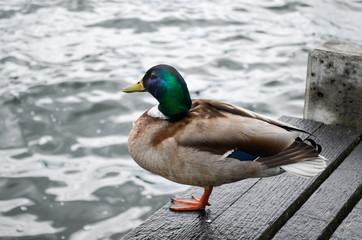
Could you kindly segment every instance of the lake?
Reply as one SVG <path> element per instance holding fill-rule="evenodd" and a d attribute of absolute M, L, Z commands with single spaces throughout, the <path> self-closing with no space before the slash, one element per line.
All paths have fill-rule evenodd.
<path fill-rule="evenodd" d="M 149 93 L 123 94 L 121 88 L 139 80 L 147 69 L 157 64 L 164 63 L 175 66 L 186 79 L 192 98 L 208 98 L 228 102 L 274 118 L 284 115 L 302 117 L 308 52 L 328 40 L 362 42 L 362 1 L 222 1 L 153 1 L 31 0 L 0 1 L 0 169 L 0 239 L 119 239 L 188 186 L 177 184 L 143 170 L 128 156 L 127 137 L 134 121 L 145 111 L 157 103 Z"/>

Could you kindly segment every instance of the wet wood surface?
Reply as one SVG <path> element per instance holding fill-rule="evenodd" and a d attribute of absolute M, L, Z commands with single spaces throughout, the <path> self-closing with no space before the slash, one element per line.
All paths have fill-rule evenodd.
<path fill-rule="evenodd" d="M 142 224 L 125 236 L 124 239 L 273 239 L 289 239 L 289 233 L 294 232 L 293 239 L 328 239 L 336 229 L 343 233 L 343 228 L 338 229 L 338 225 L 348 220 L 348 211 L 352 211 L 361 195 L 355 193 L 360 188 L 361 168 L 357 169 L 356 165 L 362 162 L 359 143 L 362 132 L 341 126 L 330 126 L 314 121 L 282 116 L 280 120 L 301 128 L 311 133 L 312 137 L 302 133 L 301 138 L 309 137 L 317 141 L 323 148 L 322 155 L 329 159 L 327 169 L 322 173 L 312 178 L 302 178 L 287 173 L 274 177 L 267 178 L 249 179 L 215 188 L 209 200 L 212 205 L 208 207 L 204 211 L 190 212 L 173 212 L 168 209 L 170 205 L 168 203 Z M 201 188 L 192 187 L 184 193 L 177 195 L 177 197 L 188 197 L 192 195 L 198 197 L 203 193 Z M 311 209 L 317 214 L 309 214 L 303 212 Z M 320 221 L 325 224 L 318 228 L 314 226 Z M 305 235 L 306 231 L 310 231 L 310 238 Z M 307 226 L 309 230 L 303 230 L 303 225 Z M 348 181 L 356 181 L 350 185 Z M 348 188 L 335 187 L 341 185 Z M 337 198 L 337 204 L 332 201 Z M 329 212 L 331 204 L 333 211 Z M 331 181 L 334 185 L 329 187 Z"/>
<path fill-rule="evenodd" d="M 338 227 L 331 237 L 331 239 L 336 240 L 342 240 L 346 239 L 353 240 L 361 240 L 362 238 L 362 202 L 361 199 L 358 203 L 343 221 Z M 361 194 L 361 187 L 360 190 L 359 194 Z"/>
<path fill-rule="evenodd" d="M 362 189 L 362 144 L 360 143 L 351 153 L 313 194 L 288 222 L 281 228 L 273 239 L 285 239 L 289 238 L 296 239 L 316 239 L 320 237 L 322 239 L 328 239 L 356 204 L 361 197 Z M 359 235 L 358 239 L 362 239 L 362 221 L 358 228 Z M 344 235 L 342 239 L 352 239 L 351 236 Z M 345 228 L 348 228 L 348 224 L 345 222 Z"/>

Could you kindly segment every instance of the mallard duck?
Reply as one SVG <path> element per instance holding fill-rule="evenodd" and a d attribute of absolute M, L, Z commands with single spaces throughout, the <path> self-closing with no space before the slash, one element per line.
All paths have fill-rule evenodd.
<path fill-rule="evenodd" d="M 324 157 L 319 154 L 319 149 L 315 143 L 303 142 L 298 136 L 298 132 L 304 131 L 280 121 L 271 119 L 242 108 L 218 101 L 203 99 L 191 100 L 187 86 L 182 76 L 174 67 L 167 65 L 157 65 L 148 70 L 140 81 L 123 89 L 124 93 L 139 92 L 148 92 L 158 100 L 159 104 L 143 113 L 134 124 L 128 139 L 128 147 L 130 155 L 142 168 L 175 182 L 204 188 L 204 192 L 200 199 L 194 198 L 173 198 L 170 210 L 183 211 L 204 209 L 206 205 L 210 205 L 208 199 L 214 187 L 248 178 L 268 177 L 280 174 L 286 171 L 300 176 L 309 177 L 313 176 L 324 170 L 326 166 Z"/>

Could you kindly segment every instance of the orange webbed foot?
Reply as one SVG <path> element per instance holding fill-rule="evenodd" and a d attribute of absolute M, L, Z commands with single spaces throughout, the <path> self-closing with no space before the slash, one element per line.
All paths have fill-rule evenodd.
<path fill-rule="evenodd" d="M 172 210 L 179 211 L 183 211 L 202 210 L 206 205 L 210 206 L 211 204 L 207 202 L 205 205 L 201 203 L 200 204 L 200 200 L 194 197 L 190 197 L 192 198 L 173 198 L 171 199 L 172 205 L 170 208 Z"/>
<path fill-rule="evenodd" d="M 171 199 L 172 204 L 170 208 L 171 210 L 178 211 L 186 211 L 203 210 L 207 204 L 208 206 L 212 205 L 208 202 L 208 199 L 211 193 L 212 189 L 212 187 L 209 188 L 205 188 L 205 189 L 204 193 L 200 199 L 200 200 L 194 197 L 188 198 L 175 198 Z"/>

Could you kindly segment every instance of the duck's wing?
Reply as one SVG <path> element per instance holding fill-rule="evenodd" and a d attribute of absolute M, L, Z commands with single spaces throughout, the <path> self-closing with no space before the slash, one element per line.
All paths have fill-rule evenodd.
<path fill-rule="evenodd" d="M 244 108 L 238 107 L 234 105 L 218 101 L 202 99 L 198 99 L 193 101 L 193 106 L 195 106 L 199 104 L 210 104 L 216 108 L 217 110 L 231 113 L 237 115 L 250 118 L 257 119 L 288 130 L 296 131 L 311 134 L 304 130 L 280 121 L 272 119 Z"/>
<path fill-rule="evenodd" d="M 319 155 L 318 148 L 303 142 L 298 138 L 298 134 L 289 130 L 303 131 L 285 123 L 267 118 L 244 109 L 236 107 L 232 105 L 215 101 L 203 100 L 195 100 L 190 114 L 191 122 L 184 127 L 177 135 L 176 139 L 179 144 L 205 151 L 220 154 L 241 160 L 254 160 L 267 169 L 280 167 L 289 172 L 299 175 L 308 177 L 313 176 L 325 169 L 326 165 L 324 157 Z M 248 154 L 254 155 L 250 159 Z"/>
<path fill-rule="evenodd" d="M 223 155 L 236 149 L 257 156 L 271 156 L 279 153 L 290 146 L 294 142 L 298 135 L 296 133 L 286 130 L 295 128 L 284 123 L 266 118 L 244 109 L 238 108 L 232 105 L 216 101 L 208 100 L 194 100 L 192 108 L 187 116 L 182 121 L 185 123 L 175 136 L 177 143 L 183 146 L 191 147 L 197 149 Z"/>

